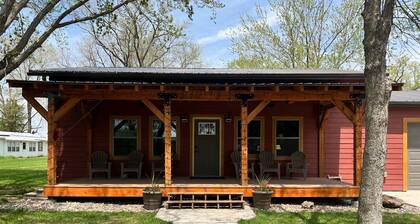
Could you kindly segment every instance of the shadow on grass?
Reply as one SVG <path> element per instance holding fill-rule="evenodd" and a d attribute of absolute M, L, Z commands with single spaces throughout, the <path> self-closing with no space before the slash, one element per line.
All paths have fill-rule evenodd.
<path fill-rule="evenodd" d="M 126 223 L 140 223 L 144 224 L 153 223 L 166 223 L 154 217 L 156 213 L 150 213 L 146 212 L 140 213 L 118 212 L 61 212 L 39 211 L 32 212 L 20 210 L 15 211 L 11 210 L 0 210 L 0 223 L 62 223 L 66 224 L 83 223 Z"/>
<path fill-rule="evenodd" d="M 19 170 L 7 169 L 0 169 L 0 195 L 21 195 L 28 192 L 33 191 L 36 187 L 41 187 L 46 184 L 47 174 L 46 170 L 29 170 L 23 169 Z"/>
<path fill-rule="evenodd" d="M 357 223 L 357 214 L 353 212 L 296 212 L 298 213 L 284 211 L 280 212 L 267 211 L 257 210 L 257 217 L 251 220 L 245 220 L 241 221 L 242 224 L 247 223 L 282 223 L 305 224 L 338 224 Z M 419 223 L 420 218 L 420 214 L 396 214 L 384 213 L 383 224 L 415 224 Z"/>

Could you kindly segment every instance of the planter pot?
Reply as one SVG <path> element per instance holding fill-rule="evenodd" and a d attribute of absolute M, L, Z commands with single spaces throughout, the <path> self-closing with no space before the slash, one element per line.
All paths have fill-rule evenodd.
<path fill-rule="evenodd" d="M 144 204 L 144 208 L 148 210 L 156 210 L 160 208 L 162 199 L 162 193 L 160 192 L 153 193 L 149 192 L 144 192 L 143 197 Z"/>
<path fill-rule="evenodd" d="M 254 191 L 253 194 L 253 205 L 255 208 L 264 209 L 266 210 L 270 208 L 271 201 L 272 195 L 272 191 L 265 192 L 261 191 Z"/>

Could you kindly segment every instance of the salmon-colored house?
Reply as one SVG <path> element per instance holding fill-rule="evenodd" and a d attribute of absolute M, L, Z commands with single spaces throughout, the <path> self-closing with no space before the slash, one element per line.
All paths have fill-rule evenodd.
<path fill-rule="evenodd" d="M 250 173 L 258 175 L 267 162 L 262 160 L 261 154 L 271 154 L 274 165 L 280 169 L 280 179 L 275 169 L 271 181 L 274 197 L 358 197 L 362 164 L 364 99 L 364 76 L 362 72 L 354 72 L 334 70 L 258 70 L 226 69 L 171 69 L 149 68 L 65 68 L 29 71 L 28 75 L 42 77 L 41 81 L 8 80 L 11 87 L 21 88 L 23 96 L 48 122 L 48 183 L 44 189 L 44 194 L 49 197 L 142 197 L 144 187 L 149 186 L 152 173 L 161 173 L 163 195 L 173 192 L 239 192 L 251 197 L 256 181 Z M 411 187 L 408 180 L 410 163 L 408 149 L 415 146 L 416 142 L 410 142 L 418 127 L 420 109 L 415 105 L 402 101 L 390 107 L 389 143 L 385 190 L 405 190 Z M 286 167 L 290 166 L 291 156 L 297 152 L 303 152 L 307 171 L 307 179 L 300 173 L 289 175 Z M 123 167 L 129 162 L 129 154 L 134 151 L 141 155 L 141 178 L 122 172 Z M 92 159 L 96 153 L 104 155 L 111 168 L 109 173 L 92 175 Z M 35 98 L 48 98 L 48 108 L 44 108 Z M 239 152 L 239 170 L 235 171 L 235 151 Z M 396 83 L 392 88 L 398 92 L 402 85 Z"/>

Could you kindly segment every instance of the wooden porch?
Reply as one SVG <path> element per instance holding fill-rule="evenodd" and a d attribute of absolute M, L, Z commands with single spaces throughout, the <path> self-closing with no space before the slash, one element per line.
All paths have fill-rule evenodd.
<path fill-rule="evenodd" d="M 55 185 L 48 185 L 44 187 L 44 195 L 48 197 L 138 197 L 142 197 L 144 188 L 150 185 L 150 179 L 96 179 L 81 178 L 61 182 Z M 304 180 L 303 178 L 283 179 L 272 179 L 270 185 L 273 191 L 273 197 L 290 197 L 333 197 L 354 198 L 358 197 L 360 187 L 335 180 L 331 180 L 326 178 L 311 177 Z M 168 186 L 163 184 L 160 185 L 164 196 L 170 193 L 181 192 L 185 193 L 200 192 L 236 192 L 243 193 L 245 197 L 251 197 L 253 189 L 257 186 L 254 179 L 249 180 L 249 184 L 246 186 L 241 185 L 240 181 L 234 178 L 214 179 L 192 179 L 188 177 L 174 177 L 172 185 Z"/>

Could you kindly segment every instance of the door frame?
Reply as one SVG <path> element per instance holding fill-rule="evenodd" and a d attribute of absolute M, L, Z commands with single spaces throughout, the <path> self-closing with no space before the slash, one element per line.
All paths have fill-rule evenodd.
<path fill-rule="evenodd" d="M 408 123 L 420 123 L 420 118 L 409 118 L 405 117 L 404 119 L 403 117 L 403 191 L 407 191 L 408 189 L 408 136 L 407 134 L 408 130 Z"/>
<path fill-rule="evenodd" d="M 194 163 L 195 157 L 194 152 L 195 130 L 195 121 L 198 120 L 219 120 L 219 127 L 220 131 L 219 136 L 219 176 L 223 176 L 224 174 L 223 169 L 223 165 L 224 141 L 223 143 L 224 138 L 222 137 L 224 133 L 224 129 L 223 116 L 221 115 L 193 115 L 191 120 L 190 133 L 191 138 L 190 153 L 191 154 L 190 163 L 191 170 L 190 171 L 190 176 L 194 177 Z"/>

